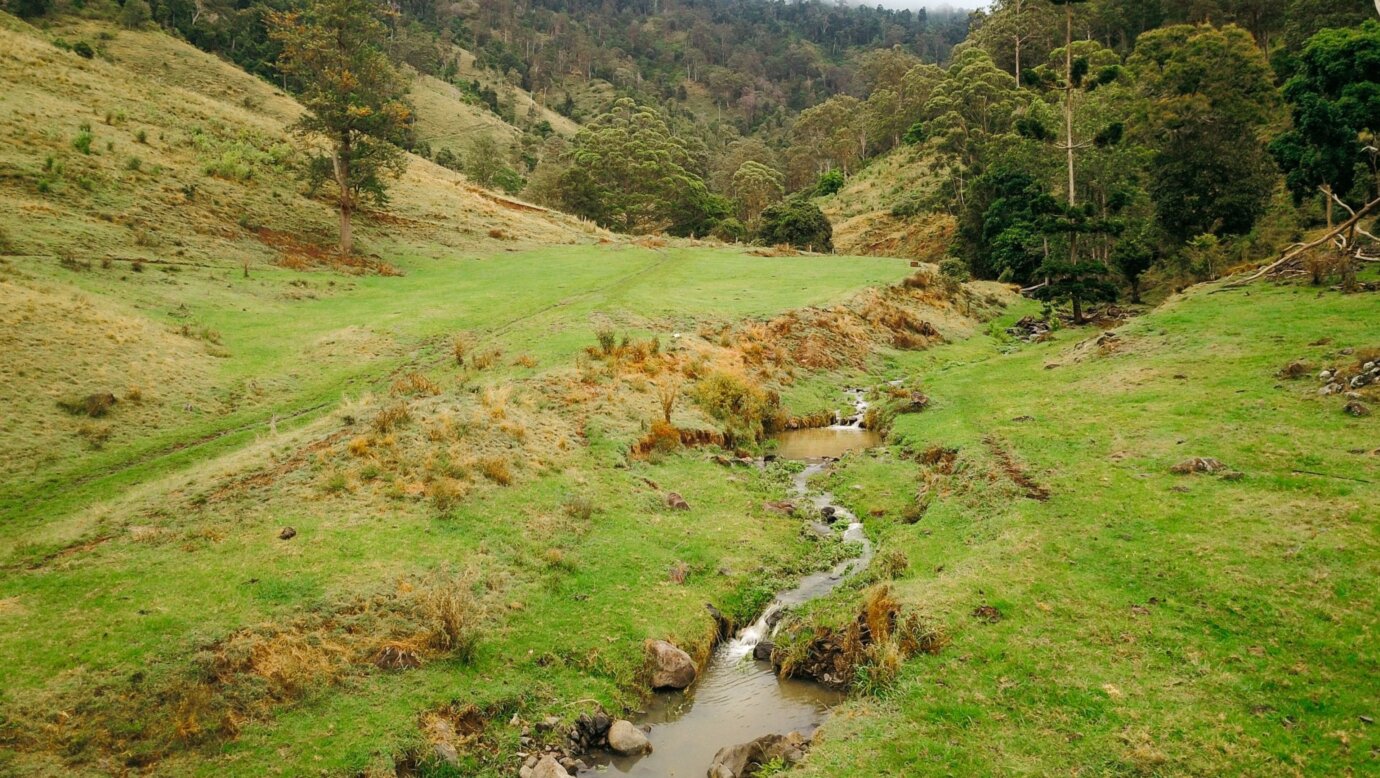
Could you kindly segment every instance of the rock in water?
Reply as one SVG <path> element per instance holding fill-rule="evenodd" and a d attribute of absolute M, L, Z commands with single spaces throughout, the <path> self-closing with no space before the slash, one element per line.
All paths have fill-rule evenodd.
<path fill-rule="evenodd" d="M 626 720 L 616 720 L 611 726 L 608 733 L 609 748 L 616 753 L 627 756 L 639 755 L 649 753 L 652 749 L 651 743 L 643 732 L 630 722 Z"/>
<path fill-rule="evenodd" d="M 749 774 L 752 770 L 776 759 L 780 759 L 790 766 L 802 760 L 807 744 L 805 739 L 799 732 L 792 732 L 786 735 L 767 735 L 750 742 L 720 749 L 716 754 L 707 773 L 709 778 L 741 778 Z"/>
<path fill-rule="evenodd" d="M 646 645 L 652 664 L 651 686 L 655 689 L 667 688 L 684 689 L 693 683 L 697 675 L 697 669 L 691 657 L 684 651 L 668 642 L 660 640 L 649 640 Z"/>
<path fill-rule="evenodd" d="M 553 756 L 545 755 L 532 769 L 531 778 L 569 778 L 569 773 Z"/>

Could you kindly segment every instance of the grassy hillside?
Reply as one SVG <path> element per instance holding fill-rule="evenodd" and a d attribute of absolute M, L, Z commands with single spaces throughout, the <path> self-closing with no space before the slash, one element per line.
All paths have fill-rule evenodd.
<path fill-rule="evenodd" d="M 863 516 L 875 510 L 887 517 L 869 525 L 884 550 L 904 553 L 910 566 L 894 583 L 896 595 L 943 623 L 953 642 L 936 656 L 914 659 L 882 694 L 852 702 L 827 725 L 803 775 L 868 774 L 1361 775 L 1377 771 L 1376 704 L 1380 663 L 1374 635 L 1380 622 L 1380 546 L 1372 498 L 1380 475 L 1380 430 L 1375 419 L 1344 414 L 1345 398 L 1317 396 L 1316 371 L 1374 358 L 1379 342 L 1372 294 L 1342 295 L 1283 285 L 1216 294 L 1201 287 L 1117 329 L 1119 337 L 1099 346 L 1086 331 L 1064 331 L 1053 342 L 1031 345 L 996 338 L 898 360 L 894 367 L 921 376 L 933 410 L 897 420 L 888 451 L 847 461 L 832 482 Z M 1177 475 L 1170 468 L 1192 457 L 1215 457 L 1239 475 Z M 848 595 L 818 611 L 825 622 L 854 614 Z M 1308 367 L 1301 379 L 1280 377 L 1294 361 Z"/>
<path fill-rule="evenodd" d="M 955 227 L 954 221 L 950 216 L 918 207 L 918 201 L 932 195 L 940 183 L 940 178 L 931 167 L 931 160 L 916 153 L 913 147 L 902 146 L 870 161 L 868 165 L 849 178 L 838 193 L 819 199 L 819 205 L 831 222 L 834 230 L 834 243 L 839 251 L 852 254 L 901 257 L 937 263 L 947 252 Z"/>

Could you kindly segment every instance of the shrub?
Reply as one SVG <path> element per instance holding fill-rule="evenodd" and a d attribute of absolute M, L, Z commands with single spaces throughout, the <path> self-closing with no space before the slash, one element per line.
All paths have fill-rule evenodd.
<path fill-rule="evenodd" d="M 514 361 L 512 365 L 530 369 L 536 367 L 538 363 L 537 359 L 533 356 L 529 354 L 519 355 Z"/>
<path fill-rule="evenodd" d="M 566 495 L 562 505 L 562 510 L 570 518 L 583 522 L 588 522 L 595 511 L 594 501 L 588 495 L 578 494 Z"/>
<path fill-rule="evenodd" d="M 733 437 L 754 441 L 760 440 L 764 432 L 764 422 L 773 416 L 779 404 L 779 400 L 758 386 L 750 383 L 743 376 L 716 370 L 699 381 L 694 388 L 694 398 L 709 414 L 726 425 L 726 432 Z"/>
<path fill-rule="evenodd" d="M 745 225 L 735 217 L 728 217 L 718 222 L 712 232 L 713 236 L 726 242 L 740 242 L 748 238 L 748 231 Z"/>
<path fill-rule="evenodd" d="M 956 294 L 964 283 L 971 279 L 967 265 L 962 259 L 950 256 L 940 262 L 939 271 L 940 277 L 947 293 L 951 295 Z"/>
<path fill-rule="evenodd" d="M 672 453 L 680 448 L 681 442 L 679 430 L 668 422 L 657 420 L 651 424 L 646 440 L 649 444 L 651 450 L 663 453 Z"/>
<path fill-rule="evenodd" d="M 789 245 L 801 249 L 828 253 L 833 250 L 831 224 L 821 210 L 806 198 L 796 197 L 773 205 L 764 210 L 761 216 L 757 239 L 768 245 Z"/>
<path fill-rule="evenodd" d="M 595 332 L 600 351 L 605 355 L 613 355 L 617 342 L 616 334 L 612 329 L 606 328 L 601 328 Z"/>
<path fill-rule="evenodd" d="M 85 41 L 77 41 L 72 47 L 72 51 L 83 58 L 92 59 L 95 53 L 90 44 Z"/>
<path fill-rule="evenodd" d="M 90 155 L 93 136 L 89 124 L 84 124 L 72 142 L 73 147 L 84 155 Z"/>
<path fill-rule="evenodd" d="M 118 401 L 114 394 L 107 392 L 99 392 L 80 397 L 62 399 L 57 402 L 58 406 L 70 414 L 98 418 L 106 416 Z"/>
<path fill-rule="evenodd" d="M 836 169 L 827 171 L 818 177 L 813 193 L 817 196 L 826 196 L 834 194 L 841 190 L 845 182 L 844 176 L 841 171 Z"/>
<path fill-rule="evenodd" d="M 129 171 L 136 172 L 140 171 L 142 166 L 142 162 L 140 158 L 136 157 L 131 157 L 126 161 L 125 169 Z"/>
<path fill-rule="evenodd" d="M 136 132 L 135 138 L 137 143 L 142 144 L 147 144 L 147 132 L 143 129 L 141 129 Z"/>
<path fill-rule="evenodd" d="M 469 341 L 467 337 L 463 336 L 456 336 L 452 343 L 452 350 L 457 365 L 463 367 L 466 354 L 469 348 Z"/>

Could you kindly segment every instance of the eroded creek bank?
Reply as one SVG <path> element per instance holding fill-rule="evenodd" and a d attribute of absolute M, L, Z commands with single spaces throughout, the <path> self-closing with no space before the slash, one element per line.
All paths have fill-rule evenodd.
<path fill-rule="evenodd" d="M 758 619 L 718 645 L 694 684 L 684 691 L 657 692 L 644 712 L 632 721 L 647 732 L 653 751 L 642 756 L 595 755 L 584 760 L 595 765 L 576 773 L 581 776 L 616 775 L 664 778 L 703 778 L 717 767 L 719 776 L 740 776 L 743 762 L 779 754 L 799 753 L 800 741 L 762 737 L 812 734 L 846 694 L 812 681 L 779 677 L 769 659 L 768 642 L 776 625 L 789 609 L 832 592 L 850 575 L 864 569 L 872 560 L 873 548 L 858 517 L 839 504 L 830 492 L 812 492 L 808 482 L 844 454 L 879 445 L 883 436 L 861 426 L 866 407 L 861 392 L 853 392 L 855 415 L 831 427 L 784 432 L 778 439 L 777 457 L 806 463 L 804 468 L 793 476 L 791 499 L 797 507 L 812 506 L 812 526 L 822 535 L 841 534 L 842 541 L 858 546 L 858 554 L 802 579 L 796 587 L 779 593 Z M 770 745 L 769 753 L 762 754 L 763 745 L 753 746 L 753 741 Z"/>

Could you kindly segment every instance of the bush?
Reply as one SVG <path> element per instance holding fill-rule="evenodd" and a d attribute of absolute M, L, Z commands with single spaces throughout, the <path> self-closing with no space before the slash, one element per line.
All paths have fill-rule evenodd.
<path fill-rule="evenodd" d="M 832 226 L 821 210 L 806 198 L 796 197 L 768 207 L 762 214 L 757 240 L 768 245 L 789 245 L 797 248 L 821 252 L 832 252 Z"/>
<path fill-rule="evenodd" d="M 83 124 L 73 142 L 73 147 L 84 155 L 90 155 L 93 136 L 89 124 Z"/>
<path fill-rule="evenodd" d="M 65 398 L 58 401 L 58 406 L 70 414 L 86 416 L 92 418 L 104 417 L 118 401 L 115 395 L 108 392 L 98 392 L 81 397 Z"/>
<path fill-rule="evenodd" d="M 842 172 L 838 170 L 829 170 L 818 177 L 813 193 L 817 196 L 826 196 L 834 194 L 841 190 L 845 182 Z"/>
<path fill-rule="evenodd" d="M 83 58 L 92 59 L 95 53 L 90 44 L 85 41 L 77 41 L 72 47 L 72 51 Z"/>
<path fill-rule="evenodd" d="M 434 582 L 419 593 L 423 612 L 431 623 L 431 643 L 433 647 L 450 653 L 464 662 L 472 659 L 480 637 L 484 614 L 482 605 L 477 601 L 473 593 L 473 576 L 465 575 L 453 580 Z"/>
<path fill-rule="evenodd" d="M 736 218 L 729 217 L 722 220 L 717 224 L 712 232 L 713 236 L 725 242 L 739 242 L 746 239 L 748 235 L 748 231 L 744 224 Z"/>
<path fill-rule="evenodd" d="M 733 437 L 745 440 L 759 441 L 765 432 L 764 422 L 773 417 L 780 400 L 758 386 L 750 383 L 742 376 L 717 370 L 695 384 L 693 395 L 697 403 L 713 417 L 726 425 L 726 432 Z"/>

